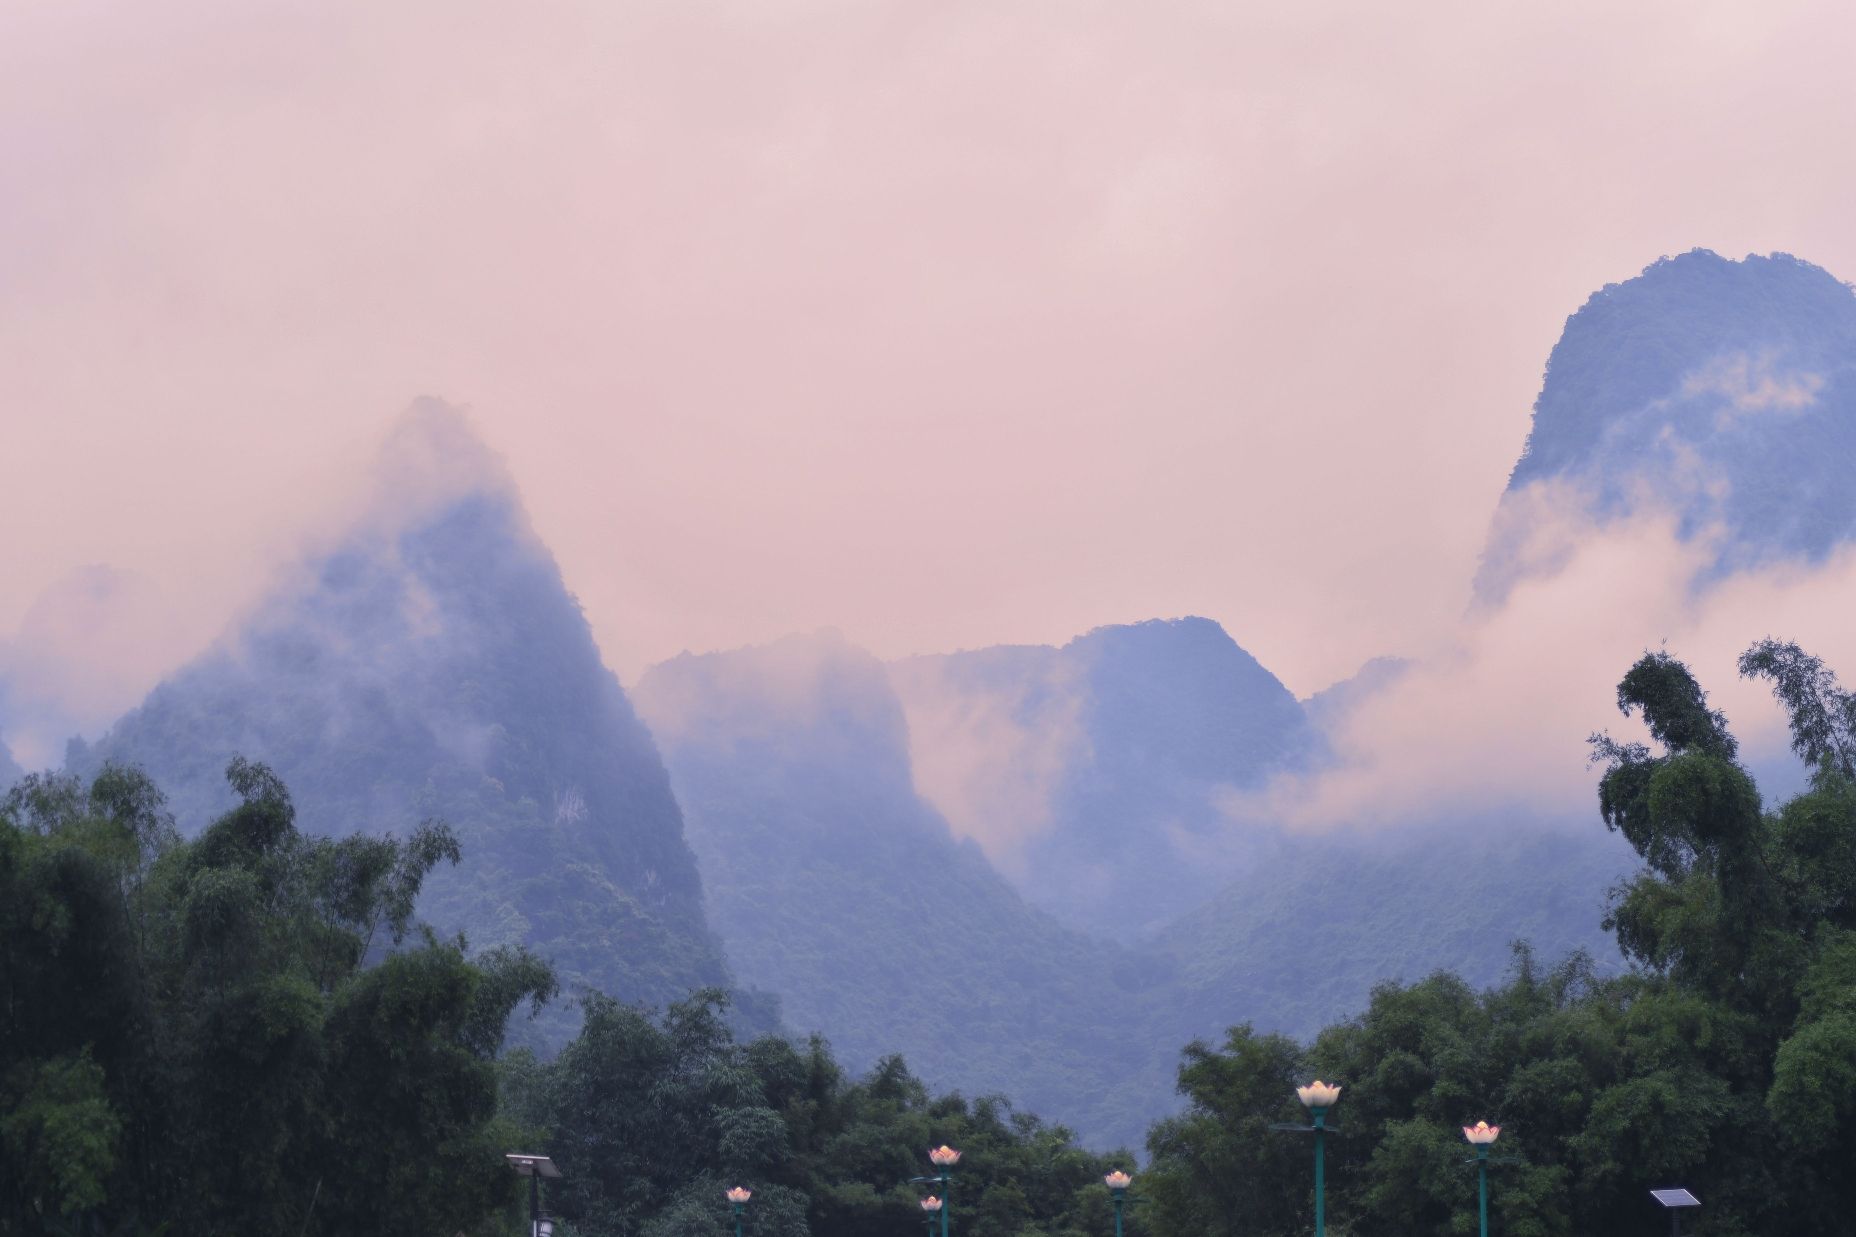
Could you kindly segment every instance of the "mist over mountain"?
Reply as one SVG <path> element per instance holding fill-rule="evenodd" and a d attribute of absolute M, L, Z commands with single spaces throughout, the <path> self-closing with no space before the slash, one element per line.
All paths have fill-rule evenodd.
<path fill-rule="evenodd" d="M 1608 890 L 1635 868 L 1635 858 L 1623 841 L 1598 827 L 1578 832 L 1500 818 L 1477 822 L 1453 821 L 1428 829 L 1311 838 L 1286 835 L 1261 844 L 1256 863 L 1213 897 L 1157 932 L 1147 947 L 1176 978 L 1155 1034 L 1182 1041 L 1239 1021 L 1302 1038 L 1364 1006 L 1373 985 L 1392 980 L 1412 982 L 1443 969 L 1477 987 L 1495 986 L 1511 968 L 1513 942 L 1524 941 L 1543 959 L 1556 960 L 1577 949 L 1593 955 L 1601 973 L 1621 967 L 1614 941 L 1600 928 Z"/>
<path fill-rule="evenodd" d="M 57 765 L 71 736 L 99 732 L 142 698 L 158 678 L 159 668 L 171 668 L 202 647 L 209 632 L 195 632 L 157 582 L 141 572 L 102 564 L 86 564 L 65 573 L 33 599 L 13 634 L 0 634 L 0 725 L 10 736 L 15 757 L 32 769 Z"/>
<path fill-rule="evenodd" d="M 1083 1131 L 1092 1142 L 1137 1144 L 1148 1120 L 1168 1106 L 1174 1045 L 1153 1044 L 1138 1034 L 1148 1003 L 1165 1001 L 1163 977 L 1128 952 L 1067 929 L 1023 900 L 973 843 L 957 841 L 944 820 L 913 788 L 904 715 L 882 663 L 831 632 L 728 653 L 679 657 L 650 669 L 635 689 L 638 706 L 661 743 L 704 875 L 712 922 L 723 939 L 732 969 L 745 982 L 780 993 L 786 1022 L 797 1032 L 823 1031 L 845 1059 L 859 1069 L 894 1051 L 934 1084 L 1000 1094 Z"/>
<path fill-rule="evenodd" d="M 197 828 L 232 801 L 222 773 L 234 752 L 272 765 L 290 787 L 307 832 L 407 831 L 423 817 L 442 816 L 461 835 L 464 863 L 435 873 L 420 908 L 441 930 L 466 932 L 473 947 L 522 941 L 554 961 L 568 990 L 587 984 L 625 999 L 665 1002 L 725 978 L 720 951 L 703 918 L 701 883 L 664 766 L 617 680 L 603 665 L 584 618 L 547 550 L 535 537 L 504 469 L 451 408 L 425 400 L 403 418 L 380 456 L 375 500 L 349 536 L 311 560 L 202 656 L 167 679 L 91 748 L 73 753 L 79 769 L 111 759 L 141 763 L 168 793 L 185 829 Z"/>
<path fill-rule="evenodd" d="M 1320 755 L 1323 743 L 1293 696 L 1276 677 L 1210 619 L 1193 617 L 1096 628 L 1061 647 L 1006 647 L 908 659 L 891 664 L 891 675 L 905 705 L 923 784 L 994 856 L 1028 898 L 1074 928 L 1126 940 L 1209 895 L 1244 857 L 1220 802 L 1230 791 L 1262 787 L 1276 773 L 1304 767 Z"/>
<path fill-rule="evenodd" d="M 1300 702 L 1310 724 L 1325 735 L 1332 732 L 1337 722 L 1359 703 L 1373 694 L 1391 685 L 1412 668 L 1412 660 L 1400 657 L 1383 656 L 1370 659 L 1354 674 L 1314 693 Z"/>
<path fill-rule="evenodd" d="M 1531 544 L 1550 507 L 1578 503 L 1603 521 L 1654 505 L 1672 510 L 1685 538 L 1718 531 L 1717 570 L 1732 570 L 1783 557 L 1817 560 L 1856 532 L 1856 488 L 1847 483 L 1856 458 L 1856 292 L 1821 268 L 1783 253 L 1734 261 L 1699 249 L 1649 265 L 1638 277 L 1598 290 L 1571 318 L 1550 356 L 1526 446 L 1511 476 L 1476 586 L 1482 601 L 1500 600 L 1518 577 L 1551 569 L 1564 560 L 1567 546 Z"/>

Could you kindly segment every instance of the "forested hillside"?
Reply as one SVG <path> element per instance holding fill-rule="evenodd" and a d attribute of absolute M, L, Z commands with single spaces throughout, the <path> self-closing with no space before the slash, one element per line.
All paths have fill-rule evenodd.
<path fill-rule="evenodd" d="M 1687 537 L 1715 528 L 1725 535 L 1716 553 L 1720 568 L 1736 568 L 1784 557 L 1820 558 L 1856 533 L 1856 491 L 1847 480 L 1856 464 L 1856 292 L 1822 268 L 1783 254 L 1732 261 L 1703 249 L 1653 263 L 1637 277 L 1598 290 L 1568 322 L 1549 359 L 1526 446 L 1512 474 L 1476 586 L 1483 600 L 1499 600 L 1519 577 L 1547 567 L 1527 547 L 1549 512 L 1562 519 L 1582 504 L 1603 520 L 1647 508 L 1671 509 Z M 1552 484 L 1565 490 L 1550 504 L 1536 501 Z"/>
<path fill-rule="evenodd" d="M 653 668 L 636 688 L 639 706 L 661 741 L 707 883 L 713 922 L 741 981 L 779 992 L 790 1028 L 826 1035 L 852 1068 L 866 1068 L 888 1053 L 900 1053 L 931 1084 L 972 1093 L 1002 1092 L 1085 1133 L 1096 1146 L 1135 1141 L 1165 1099 L 1170 1050 L 1157 1051 L 1138 1034 L 1147 1008 L 1171 999 L 1165 982 L 1134 953 L 1075 933 L 1024 902 L 972 844 L 956 843 L 945 822 L 912 788 L 904 719 L 881 662 L 828 633 L 731 653 L 681 657 Z"/>
<path fill-rule="evenodd" d="M 1376 984 L 1449 970 L 1476 988 L 1499 982 L 1511 964 L 1511 942 L 1529 940 L 1542 957 L 1557 958 L 1576 950 L 1588 952 L 1598 972 L 1615 975 L 1623 963 L 1600 924 L 1607 889 L 1630 872 L 1634 857 L 1620 840 L 1586 830 L 1492 817 L 1485 821 L 1350 837 L 1285 837 L 1210 901 L 1163 929 L 1145 947 L 1158 969 L 1177 977 L 1164 1004 L 1155 1007 L 1150 1034 L 1168 1044 L 1194 1038 L 1207 1028 L 1240 1022 L 1303 1039 L 1364 1001 Z"/>
<path fill-rule="evenodd" d="M 140 764 L 169 792 L 181 822 L 202 822 L 230 804 L 220 773 L 234 753 L 267 763 L 290 785 L 306 833 L 376 832 L 430 816 L 447 819 L 464 845 L 465 863 L 430 880 L 420 912 L 443 931 L 463 931 L 474 947 L 524 944 L 548 956 L 570 992 L 583 987 L 663 1003 L 725 980 L 720 953 L 703 917 L 701 884 L 663 764 L 615 678 L 603 665 L 586 622 L 501 468 L 452 410 L 429 402 L 410 412 L 381 455 L 375 504 L 337 546 L 311 560 L 203 656 L 170 677 L 71 766 L 83 774 L 110 760 Z"/>

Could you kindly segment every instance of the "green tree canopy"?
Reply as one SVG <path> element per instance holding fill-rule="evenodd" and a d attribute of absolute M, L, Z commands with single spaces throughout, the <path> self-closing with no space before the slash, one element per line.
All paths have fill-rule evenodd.
<path fill-rule="evenodd" d="M 296 829 L 288 789 L 265 767 L 235 758 L 226 775 L 241 802 L 188 843 L 180 840 L 159 790 L 135 769 L 107 766 L 87 785 L 57 774 L 27 777 L 0 804 L 0 1170 L 0 1230 L 19 1233 L 176 1231 L 338 1234 L 471 1228 L 514 1195 L 500 1158 L 511 1136 L 496 1114 L 495 1056 L 507 1018 L 524 1000 L 536 1007 L 554 991 L 548 968 L 517 950 L 467 958 L 463 945 L 416 930 L 411 914 L 422 881 L 437 863 L 457 860 L 457 844 L 442 822 L 425 822 L 408 838 L 307 838 Z"/>
<path fill-rule="evenodd" d="M 1582 955 L 1545 967 L 1520 945 L 1507 983 L 1479 993 L 1448 974 L 1379 988 L 1361 1016 L 1325 1030 L 1306 1048 L 1237 1027 L 1219 1050 L 1191 1045 L 1179 1072 L 1188 1112 L 1155 1128 L 1149 1140 L 1156 1234 L 1291 1233 L 1305 1228 L 1310 1178 L 1305 1145 L 1263 1130 L 1296 1109 L 1289 1083 L 1315 1073 L 1345 1085 L 1330 1151 L 1330 1226 L 1337 1234 L 1459 1234 L 1474 1231 L 1474 1180 L 1457 1126 L 1483 1119 L 1503 1126 L 1493 1199 L 1495 1231 L 1514 1237 L 1625 1237 L 1659 1221 L 1647 1190 L 1686 1184 L 1703 1197 L 1709 1234 L 1840 1233 L 1856 1208 L 1856 911 L 1856 705 L 1822 663 L 1792 645 L 1764 639 L 1740 659 L 1742 673 L 1767 680 L 1790 717 L 1794 751 L 1813 769 L 1809 789 L 1778 806 L 1764 805 L 1725 719 L 1684 664 L 1663 652 L 1646 653 L 1619 682 L 1618 708 L 1642 719 L 1650 742 L 1593 736 L 1601 820 L 1626 838 L 1644 861 L 1640 873 L 1613 892 L 1606 922 L 1633 969 L 1604 976 Z"/>

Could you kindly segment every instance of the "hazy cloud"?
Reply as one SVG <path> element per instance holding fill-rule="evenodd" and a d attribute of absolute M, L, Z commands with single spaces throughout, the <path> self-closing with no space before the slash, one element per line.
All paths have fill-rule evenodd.
<path fill-rule="evenodd" d="M 998 868 L 1015 879 L 1027 878 L 1025 847 L 1053 825 L 1052 798 L 1066 772 L 1089 757 L 1089 740 L 1082 726 L 1083 686 L 1077 659 L 1044 658 L 1040 671 L 1003 686 L 956 674 L 948 658 L 914 657 L 889 664 L 889 673 L 907 716 L 912 771 L 916 790 L 939 810 L 957 835 L 974 839 Z"/>
<path fill-rule="evenodd" d="M 191 628 L 180 605 L 147 575 L 93 564 L 70 572 L 33 600 L 11 637 L 0 637 L 0 729 L 19 764 L 29 769 L 55 766 L 62 761 L 66 740 L 81 733 L 93 735 L 153 688 L 161 669 L 192 653 L 208 636 Z"/>
<path fill-rule="evenodd" d="M 0 11 L 0 401 L 11 468 L 0 510 L 0 632 L 78 563 L 130 565 L 160 583 L 192 631 L 214 632 L 321 521 L 391 417 L 421 391 L 467 402 L 510 467 L 612 661 L 626 676 L 683 648 L 729 648 L 834 623 L 883 657 L 1011 640 L 1057 642 L 1105 621 L 1190 612 L 1216 617 L 1302 694 L 1438 630 L 1455 616 L 1556 331 L 1590 291 L 1672 251 L 1790 251 L 1856 273 L 1856 166 L 1838 158 L 1856 111 L 1842 62 L 1856 13 L 1809 4 L 1575 2 L 1502 8 L 1461 0 L 1396 11 L 1377 4 L 844 3 L 840 0 L 250 4 L 200 0 L 141 7 L 27 0 Z"/>
<path fill-rule="evenodd" d="M 1535 542 L 1551 548 L 1555 567 L 1519 579 L 1503 603 L 1473 611 L 1456 630 L 1440 633 L 1388 687 L 1361 700 L 1331 727 L 1338 764 L 1317 774 L 1282 778 L 1260 795 L 1231 794 L 1225 806 L 1235 822 L 1272 821 L 1304 829 L 1395 825 L 1464 817 L 1498 829 L 1514 822 L 1565 822 L 1588 828 L 1595 819 L 1594 781 L 1580 738 L 1599 729 L 1639 738 L 1641 723 L 1620 717 L 1614 704 L 1617 680 L 1646 649 L 1663 648 L 1687 662 L 1733 725 L 1753 762 L 1789 772 L 1784 719 L 1765 685 L 1738 678 L 1738 654 L 1763 635 L 1792 639 L 1846 672 L 1856 672 L 1856 641 L 1843 617 L 1856 602 L 1856 547 L 1847 547 L 1820 567 L 1790 561 L 1721 578 L 1709 571 L 1717 551 L 1712 537 L 1680 538 L 1675 516 L 1651 504 L 1616 522 L 1599 522 L 1575 501 L 1549 506 L 1548 493 L 1568 498 L 1568 488 L 1529 487 L 1542 523 Z"/>
<path fill-rule="evenodd" d="M 1721 398 L 1726 405 L 1716 412 L 1715 427 L 1723 430 L 1747 414 L 1799 412 L 1814 405 L 1826 379 L 1823 375 L 1806 371 L 1781 371 L 1776 368 L 1776 358 L 1769 354 L 1753 355 L 1738 353 L 1718 359 L 1683 381 L 1682 394 L 1686 397 L 1713 395 Z"/>

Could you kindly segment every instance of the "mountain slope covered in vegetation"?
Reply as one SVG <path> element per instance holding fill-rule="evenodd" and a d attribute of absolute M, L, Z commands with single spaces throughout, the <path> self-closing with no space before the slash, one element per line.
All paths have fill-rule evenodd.
<path fill-rule="evenodd" d="M 798 1032 L 823 1032 L 855 1069 L 898 1051 L 926 1081 L 972 1094 L 999 1092 L 1078 1129 L 1098 1144 L 1133 1143 L 1164 1097 L 1169 1055 L 1139 1041 L 1144 1005 L 1167 999 L 1157 978 L 1124 949 L 1076 934 L 1024 902 L 974 845 L 956 841 L 944 820 L 913 791 L 903 715 L 881 663 L 834 635 L 792 637 L 761 648 L 673 659 L 648 671 L 635 690 L 640 709 L 660 738 L 707 883 L 713 922 L 742 981 L 780 993 L 785 1019 Z"/>
<path fill-rule="evenodd" d="M 381 457 L 377 504 L 335 548 L 316 557 L 203 656 L 170 677 L 77 761 L 93 769 L 106 759 L 140 764 L 168 791 L 183 827 L 194 827 L 230 805 L 220 771 L 233 754 L 268 763 L 291 787 L 303 827 L 312 834 L 403 830 L 426 816 L 447 820 L 464 844 L 465 864 L 433 875 L 421 912 L 444 931 L 464 931 L 473 947 L 525 944 L 552 960 L 569 992 L 586 985 L 619 997 L 665 1003 L 727 978 L 703 913 L 701 884 L 662 761 L 614 676 L 603 665 L 587 624 L 549 554 L 530 529 L 512 483 L 455 412 L 429 401 L 407 415 Z"/>
<path fill-rule="evenodd" d="M 1703 249 L 1657 261 L 1633 279 L 1598 290 L 1570 319 L 1550 356 L 1526 445 L 1509 481 L 1476 585 L 1482 600 L 1500 600 L 1519 578 L 1553 566 L 1553 543 L 1536 544 L 1542 525 L 1580 507 L 1602 522 L 1645 510 L 1667 510 L 1685 537 L 1718 534 L 1717 567 L 1726 571 L 1789 556 L 1816 561 L 1856 533 L 1856 490 L 1846 480 L 1856 468 L 1856 292 L 1822 268 L 1783 254 L 1732 261 Z"/>

